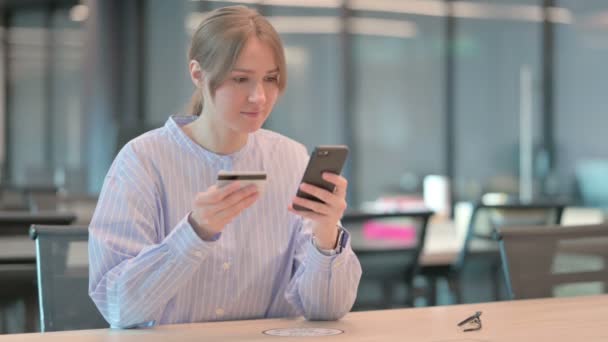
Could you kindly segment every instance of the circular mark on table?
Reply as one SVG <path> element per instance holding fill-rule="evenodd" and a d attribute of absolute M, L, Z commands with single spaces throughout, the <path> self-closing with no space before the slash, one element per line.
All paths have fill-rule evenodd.
<path fill-rule="evenodd" d="M 327 328 L 281 328 L 277 329 L 272 329 L 263 331 L 264 334 L 272 336 L 278 336 L 301 337 L 310 337 L 327 336 L 331 336 L 338 335 L 344 333 L 343 330 Z"/>
<path fill-rule="evenodd" d="M 457 338 L 453 339 L 448 339 L 434 340 L 431 342 L 488 342 L 490 341 L 485 339 L 467 338 Z"/>

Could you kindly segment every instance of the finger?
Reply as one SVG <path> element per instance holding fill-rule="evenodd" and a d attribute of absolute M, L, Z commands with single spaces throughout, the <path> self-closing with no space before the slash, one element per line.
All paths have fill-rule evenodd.
<path fill-rule="evenodd" d="M 293 203 L 309 209 L 310 209 L 315 212 L 323 215 L 327 215 L 331 213 L 331 209 L 327 204 L 314 201 L 300 197 L 295 196 L 293 200 Z"/>
<path fill-rule="evenodd" d="M 232 191 L 228 196 L 222 199 L 220 197 L 214 198 L 212 195 L 220 190 L 213 188 L 217 186 L 213 185 L 206 193 L 199 193 L 195 199 L 193 204 L 194 208 L 198 208 L 199 216 L 206 221 L 212 220 L 213 216 L 220 211 L 231 205 L 235 204 L 251 193 L 255 192 L 256 188 L 252 185 Z M 238 186 L 238 184 L 229 184 L 229 186 Z M 219 198 L 219 202 L 212 202 Z"/>
<path fill-rule="evenodd" d="M 202 204 L 213 204 L 221 201 L 228 196 L 237 191 L 241 188 L 241 184 L 239 181 L 235 181 L 223 187 L 219 187 L 216 185 L 211 186 L 208 190 L 197 195 L 196 202 Z"/>
<path fill-rule="evenodd" d="M 245 209 L 249 207 L 254 204 L 259 197 L 259 193 L 255 192 L 247 196 L 235 205 L 227 207 L 224 209 L 216 213 L 214 220 L 221 221 L 225 221 L 229 222 L 241 213 Z"/>
<path fill-rule="evenodd" d="M 324 172 L 322 176 L 324 180 L 331 183 L 335 185 L 334 194 L 341 197 L 345 197 L 348 185 L 348 181 L 343 177 L 339 175 L 328 172 Z"/>
<path fill-rule="evenodd" d="M 259 193 L 256 192 L 246 197 L 239 202 L 235 205 L 228 207 L 221 211 L 216 214 L 216 219 L 220 220 L 225 222 L 224 225 L 230 222 L 236 217 L 243 211 L 255 203 L 259 197 Z"/>
<path fill-rule="evenodd" d="M 219 202 L 215 204 L 210 206 L 209 209 L 212 212 L 218 212 L 235 205 L 244 199 L 248 196 L 258 192 L 258 188 L 255 185 L 251 184 L 232 193 L 223 199 Z"/>
<path fill-rule="evenodd" d="M 322 188 L 306 183 L 302 183 L 300 186 L 300 190 L 317 198 L 326 203 L 331 203 L 336 201 L 336 195 Z"/>

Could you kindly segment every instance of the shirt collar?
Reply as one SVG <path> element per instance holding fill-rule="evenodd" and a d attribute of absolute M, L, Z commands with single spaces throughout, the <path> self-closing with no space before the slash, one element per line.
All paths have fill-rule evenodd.
<path fill-rule="evenodd" d="M 241 158 L 247 154 L 253 144 L 253 139 L 252 134 L 249 134 L 246 145 L 238 151 L 231 154 L 221 155 L 208 150 L 193 141 L 190 137 L 186 135 L 182 128 L 185 125 L 192 122 L 198 118 L 197 116 L 185 116 L 171 115 L 165 123 L 165 127 L 173 138 L 176 140 L 179 145 L 189 150 L 196 155 L 206 159 L 215 164 L 223 165 L 228 162 L 231 163 Z"/>

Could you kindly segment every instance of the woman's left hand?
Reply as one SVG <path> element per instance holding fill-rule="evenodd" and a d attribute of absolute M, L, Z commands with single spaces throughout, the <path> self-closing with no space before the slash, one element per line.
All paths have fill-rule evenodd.
<path fill-rule="evenodd" d="M 325 181 L 335 184 L 335 188 L 333 193 L 322 188 L 309 184 L 303 182 L 300 186 L 300 190 L 320 199 L 323 203 L 295 196 L 292 203 L 312 210 L 310 211 L 295 210 L 290 203 L 288 210 L 295 214 L 311 220 L 314 223 L 312 228 L 317 246 L 322 249 L 333 249 L 336 245 L 338 234 L 338 224 L 344 213 L 347 207 L 346 196 L 348 181 L 342 176 L 327 172 L 324 172 L 322 176 Z"/>

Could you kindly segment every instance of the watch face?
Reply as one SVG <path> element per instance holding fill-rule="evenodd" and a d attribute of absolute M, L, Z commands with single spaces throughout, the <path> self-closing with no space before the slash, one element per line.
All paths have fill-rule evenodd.
<path fill-rule="evenodd" d="M 344 333 L 343 330 L 327 328 L 282 328 L 278 329 L 273 329 L 262 332 L 267 335 L 276 336 L 299 337 L 308 337 L 329 336 L 338 335 Z"/>

